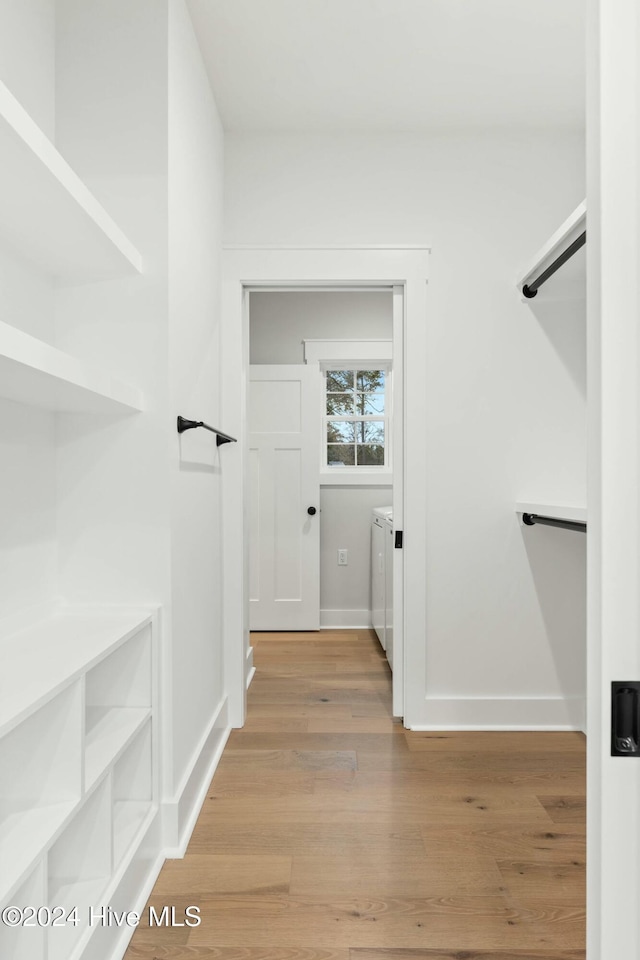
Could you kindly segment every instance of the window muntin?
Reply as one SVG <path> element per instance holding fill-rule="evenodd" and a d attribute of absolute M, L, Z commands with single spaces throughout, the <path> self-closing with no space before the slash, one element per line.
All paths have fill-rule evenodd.
<path fill-rule="evenodd" d="M 329 469 L 356 468 L 383 468 L 388 466 L 388 412 L 387 391 L 389 375 L 385 368 L 355 368 L 341 369 L 333 367 L 325 370 L 325 448 L 324 465 Z"/>

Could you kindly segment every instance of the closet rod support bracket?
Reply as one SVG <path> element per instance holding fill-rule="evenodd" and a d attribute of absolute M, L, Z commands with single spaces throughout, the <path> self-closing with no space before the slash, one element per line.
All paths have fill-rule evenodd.
<path fill-rule="evenodd" d="M 177 432 L 181 434 L 190 429 L 203 428 L 215 434 L 216 434 L 216 445 L 220 446 L 227 443 L 238 442 L 235 438 L 209 425 L 203 421 L 190 420 L 178 415 L 177 420 Z"/>

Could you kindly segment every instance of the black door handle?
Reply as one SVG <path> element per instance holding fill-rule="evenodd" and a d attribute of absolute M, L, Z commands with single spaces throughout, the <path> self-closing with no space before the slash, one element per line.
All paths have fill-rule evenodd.
<path fill-rule="evenodd" d="M 310 506 L 307 510 L 307 513 L 312 516 L 316 514 L 317 510 L 314 506 Z"/>
<path fill-rule="evenodd" d="M 640 682 L 614 682 L 612 684 L 612 727 L 611 750 L 612 756 L 640 756 L 640 751 Z"/>

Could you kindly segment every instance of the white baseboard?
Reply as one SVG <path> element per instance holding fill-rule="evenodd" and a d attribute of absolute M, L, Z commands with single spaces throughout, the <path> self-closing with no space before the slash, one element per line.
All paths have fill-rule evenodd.
<path fill-rule="evenodd" d="M 180 785 L 173 798 L 162 803 L 163 818 L 164 854 L 166 858 L 181 858 L 184 854 L 205 798 L 208 787 L 218 764 L 231 730 L 228 720 L 228 700 L 226 695 L 215 712 L 205 733 L 193 756 Z"/>
<path fill-rule="evenodd" d="M 371 629 L 371 611 L 367 609 L 363 610 L 330 610 L 320 610 L 320 629 L 327 629 L 346 628 L 353 629 Z"/>
<path fill-rule="evenodd" d="M 424 716 L 410 723 L 409 729 L 418 731 L 459 730 L 529 730 L 584 731 L 586 701 L 582 698 L 467 698 L 454 699 L 427 697 L 424 703 Z"/>

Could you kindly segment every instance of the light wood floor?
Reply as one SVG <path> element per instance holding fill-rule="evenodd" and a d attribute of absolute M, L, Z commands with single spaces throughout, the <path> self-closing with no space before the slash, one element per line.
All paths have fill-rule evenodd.
<path fill-rule="evenodd" d="M 257 673 L 250 689 L 246 728 L 233 732 L 213 780 L 185 858 L 165 863 L 149 904 L 201 907 L 202 924 L 198 928 L 137 929 L 125 960 L 423 960 L 580 960 L 584 959 L 585 795 L 585 740 L 578 733 L 409 733 L 390 717 L 390 674 L 380 647 L 369 630 L 315 634 L 253 634 Z"/>

